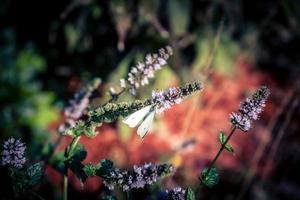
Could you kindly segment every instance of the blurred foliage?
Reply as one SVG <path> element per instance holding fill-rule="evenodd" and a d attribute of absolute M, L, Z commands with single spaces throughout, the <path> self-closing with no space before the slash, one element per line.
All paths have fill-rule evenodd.
<path fill-rule="evenodd" d="M 47 66 L 45 60 L 35 49 L 33 45 L 28 44 L 24 49 L 18 50 L 18 46 L 15 42 L 15 34 L 12 30 L 8 29 L 1 33 L 1 39 L 5 40 L 5 45 L 0 50 L 0 86 L 0 99 L 1 103 L 0 124 L 2 137 L 15 136 L 31 139 L 31 142 L 39 145 L 29 150 L 40 149 L 41 145 L 45 144 L 46 139 L 50 137 L 46 135 L 49 124 L 58 118 L 58 110 L 53 105 L 55 98 L 53 93 L 43 91 L 41 83 L 37 78 L 41 73 L 45 71 Z"/>

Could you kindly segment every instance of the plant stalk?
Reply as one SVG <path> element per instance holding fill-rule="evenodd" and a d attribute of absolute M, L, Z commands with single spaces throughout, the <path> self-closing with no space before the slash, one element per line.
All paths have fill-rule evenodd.
<path fill-rule="evenodd" d="M 66 158 L 66 163 L 68 159 L 70 159 L 73 153 L 73 152 L 77 145 L 81 137 L 82 136 L 78 136 L 74 138 L 73 139 L 71 143 L 70 142 L 69 148 L 68 148 L 65 156 Z M 65 162 L 64 180 L 64 194 L 63 199 L 66 200 L 68 199 L 68 168 Z"/>
<path fill-rule="evenodd" d="M 235 131 L 237 128 L 237 127 L 233 125 L 231 128 L 231 130 L 228 137 L 227 137 L 225 141 L 221 146 L 218 151 L 213 160 L 210 164 L 206 173 L 207 174 L 209 174 L 212 168 L 225 148 L 226 145 L 233 135 Z M 200 178 L 200 189 L 203 184 L 202 178 Z"/>

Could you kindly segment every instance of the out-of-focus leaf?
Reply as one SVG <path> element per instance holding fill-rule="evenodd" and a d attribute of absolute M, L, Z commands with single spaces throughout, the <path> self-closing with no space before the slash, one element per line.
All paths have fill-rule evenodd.
<path fill-rule="evenodd" d="M 85 165 L 84 166 L 83 170 L 88 177 L 91 177 L 96 175 L 96 168 L 90 163 L 89 163 Z"/>
<path fill-rule="evenodd" d="M 103 159 L 105 160 L 100 161 L 96 167 L 96 174 L 101 177 L 102 176 L 104 176 L 108 174 L 113 168 L 113 162 L 109 160 Z"/>
<path fill-rule="evenodd" d="M 152 20 L 156 17 L 156 13 L 158 13 L 158 9 L 160 5 L 161 2 L 156 0 L 150 0 L 146 1 L 140 1 L 139 4 L 139 21 L 142 23 L 148 22 Z"/>
<path fill-rule="evenodd" d="M 237 43 L 231 39 L 227 35 L 223 34 L 221 37 L 220 44 L 215 56 L 214 61 L 214 66 L 218 72 L 225 73 L 223 74 L 229 75 L 233 75 L 234 73 L 234 67 L 235 61 L 237 54 L 239 51 L 239 47 Z"/>
<path fill-rule="evenodd" d="M 208 187 L 211 188 L 217 184 L 218 184 L 219 180 L 219 176 L 217 171 L 216 168 L 211 168 L 210 170 L 207 168 L 205 168 L 201 173 L 200 177 L 202 181 L 203 184 Z"/>
<path fill-rule="evenodd" d="M 73 152 L 70 153 L 72 153 L 71 157 L 72 159 L 77 161 L 79 162 L 83 161 L 86 157 L 87 156 L 87 152 L 83 145 L 82 144 L 78 144 L 75 148 Z"/>
<path fill-rule="evenodd" d="M 67 45 L 68 51 L 72 52 L 75 48 L 78 43 L 78 42 L 80 38 L 80 34 L 76 29 L 71 23 L 67 23 L 64 28 L 64 31 L 67 42 Z"/>
<path fill-rule="evenodd" d="M 185 200 L 195 200 L 195 194 L 193 190 L 189 187 L 188 187 L 185 193 Z"/>
<path fill-rule="evenodd" d="M 172 33 L 178 36 L 180 36 L 186 33 L 187 32 L 190 18 L 190 8 L 189 1 L 183 0 L 168 0 L 168 14 L 169 20 L 171 27 Z"/>
<path fill-rule="evenodd" d="M 26 171 L 27 176 L 28 178 L 28 182 L 30 186 L 32 186 L 38 184 L 41 180 L 43 174 L 42 174 L 43 172 L 42 171 L 43 165 L 40 161 L 39 163 L 36 163 L 30 166 Z"/>
<path fill-rule="evenodd" d="M 66 161 L 66 164 L 69 169 L 77 176 L 75 177 L 78 177 L 82 183 L 86 180 L 87 176 L 88 177 L 83 169 L 84 169 L 84 166 L 80 161 L 71 159 L 71 160 Z"/>
<path fill-rule="evenodd" d="M 43 57 L 42 57 L 32 49 L 26 49 L 22 51 L 21 51 L 18 56 L 17 58 L 16 65 L 19 70 L 24 70 L 23 73 L 31 73 L 40 72 L 44 70 L 45 70 L 46 64 L 46 62 Z"/>
<path fill-rule="evenodd" d="M 32 102 L 34 102 L 34 108 L 31 110 L 30 108 L 26 110 L 26 119 L 24 116 L 23 120 L 25 121 L 33 127 L 37 129 L 46 129 L 50 122 L 52 122 L 58 119 L 59 115 L 59 111 L 55 108 L 52 105 L 52 104 L 54 100 L 54 95 L 50 93 L 46 93 L 44 92 L 36 95 L 32 97 Z"/>
<path fill-rule="evenodd" d="M 18 198 L 24 195 L 25 191 L 27 190 L 29 186 L 27 177 L 25 172 L 21 170 L 15 170 L 14 173 L 11 174 L 12 178 L 12 184 L 14 192 L 14 196 Z"/>
<path fill-rule="evenodd" d="M 102 13 L 101 7 L 100 7 L 96 5 L 95 4 L 92 8 L 92 15 L 94 19 L 96 19 L 101 18 L 99 17 L 103 14 Z"/>
<path fill-rule="evenodd" d="M 196 45 L 196 56 L 192 65 L 192 70 L 191 74 L 199 74 L 208 63 L 210 57 L 212 56 L 212 60 L 211 67 L 219 72 L 230 76 L 234 74 L 234 62 L 239 51 L 239 47 L 237 43 L 231 39 L 224 32 L 221 36 L 220 42 L 217 47 L 215 55 L 211 55 L 212 49 L 214 45 L 214 42 L 216 34 L 212 31 L 207 31 L 203 33 L 199 33 L 197 38 Z"/>
<path fill-rule="evenodd" d="M 64 163 L 66 158 L 65 157 L 63 152 L 61 152 L 54 154 L 49 160 L 49 162 L 51 165 L 52 166 L 58 171 L 62 174 L 63 174 L 64 170 Z"/>
<path fill-rule="evenodd" d="M 191 74 L 198 74 L 202 71 L 205 66 L 207 62 L 207 60 L 210 54 L 210 51 L 212 47 L 212 37 L 207 37 L 207 35 L 212 35 L 212 33 L 211 31 L 206 34 L 201 34 L 200 32 L 197 36 L 195 47 L 196 52 L 194 61 L 192 65 L 192 69 Z"/>

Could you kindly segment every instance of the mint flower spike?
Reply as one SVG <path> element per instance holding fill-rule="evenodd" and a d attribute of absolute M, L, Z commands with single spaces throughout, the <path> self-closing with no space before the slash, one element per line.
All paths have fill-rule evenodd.
<path fill-rule="evenodd" d="M 152 101 L 155 106 L 156 110 L 156 113 L 161 113 L 170 108 L 175 104 L 179 104 L 182 100 L 185 97 L 195 92 L 203 89 L 203 85 L 202 84 L 198 82 L 194 82 L 186 85 L 182 87 L 172 87 L 164 91 L 162 91 L 152 92 Z"/>
<path fill-rule="evenodd" d="M 138 126 L 137 133 L 143 139 L 148 132 L 154 119 L 156 113 L 161 113 L 170 108 L 175 104 L 180 103 L 183 98 L 192 93 L 202 89 L 202 84 L 195 82 L 182 87 L 172 87 L 164 91 L 152 92 L 152 98 L 150 101 L 150 105 L 146 106 L 135 112 L 126 117 L 123 121 L 127 125 L 132 128 Z"/>
<path fill-rule="evenodd" d="M 22 168 L 26 161 L 25 154 L 26 147 L 25 143 L 22 143 L 20 139 L 11 138 L 7 140 L 6 140 L 3 145 L 3 149 L 1 153 L 1 165 L 3 166 L 7 166 L 17 168 Z"/>
<path fill-rule="evenodd" d="M 265 86 L 263 86 L 257 90 L 252 96 L 251 98 L 247 98 L 245 101 L 241 102 L 240 107 L 238 111 L 238 113 L 234 112 L 230 114 L 230 119 L 232 124 L 241 130 L 245 132 L 249 131 L 253 120 L 257 120 L 259 119 L 259 115 L 263 110 L 266 104 L 266 102 L 270 93 L 269 89 Z"/>
<path fill-rule="evenodd" d="M 159 49 L 159 53 L 157 54 L 150 54 L 146 55 L 145 61 L 143 63 L 139 62 L 136 66 L 131 68 L 130 72 L 128 74 L 127 79 L 121 79 L 120 82 L 120 86 L 123 88 L 128 88 L 130 93 L 133 95 L 136 95 L 136 91 L 139 87 L 144 86 L 149 84 L 149 79 L 154 78 L 155 74 L 155 71 L 160 70 L 162 66 L 166 65 L 168 60 L 171 55 L 173 55 L 173 51 L 171 47 L 167 46 L 164 48 Z"/>
<path fill-rule="evenodd" d="M 96 78 L 93 80 L 84 87 L 74 94 L 74 96 L 69 102 L 69 106 L 66 107 L 64 111 L 64 114 L 67 118 L 78 119 L 83 115 L 83 113 L 88 106 L 90 101 L 89 99 L 92 94 L 93 91 L 98 88 L 101 82 L 102 81 L 98 78 Z"/>
<path fill-rule="evenodd" d="M 70 101 L 69 99 L 69 104 L 64 110 L 64 114 L 66 118 L 65 122 L 59 126 L 58 131 L 61 134 L 65 134 L 66 130 L 67 130 L 75 126 L 76 122 L 75 121 L 81 118 L 84 114 L 88 107 L 90 102 L 90 98 L 93 92 L 94 91 L 98 88 L 101 83 L 101 79 L 100 78 L 96 78 L 91 81 L 85 86 L 75 93 L 72 99 Z"/>
<path fill-rule="evenodd" d="M 120 188 L 124 191 L 128 191 L 135 188 L 143 188 L 147 185 L 150 185 L 157 181 L 158 181 L 158 179 L 163 177 L 169 174 L 174 172 L 174 168 L 172 165 L 168 164 L 160 164 L 156 165 L 151 163 L 147 163 L 141 166 L 137 166 L 135 165 L 131 171 L 125 170 L 121 170 L 117 168 L 112 170 L 109 174 L 108 176 L 104 177 L 104 184 L 108 189 L 113 190 L 115 186 L 122 187 Z"/>

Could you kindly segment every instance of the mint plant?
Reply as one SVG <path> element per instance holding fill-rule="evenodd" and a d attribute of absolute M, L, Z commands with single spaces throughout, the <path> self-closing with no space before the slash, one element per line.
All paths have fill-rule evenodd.
<path fill-rule="evenodd" d="M 68 200 L 68 188 L 69 181 L 68 172 L 72 171 L 83 184 L 90 177 L 98 177 L 103 179 L 104 186 L 112 193 L 115 188 L 120 188 L 126 195 L 127 200 L 131 198 L 130 194 L 132 190 L 144 188 L 175 172 L 175 167 L 167 163 L 147 163 L 139 166 L 135 165 L 130 169 L 121 169 L 114 165 L 113 161 L 105 159 L 100 161 L 96 166 L 91 163 L 84 164 L 84 161 L 88 153 L 84 147 L 80 142 L 81 137 L 87 137 L 92 138 L 100 133 L 96 130 L 104 123 L 111 123 L 119 118 L 123 118 L 123 122 L 133 128 L 139 126 L 136 133 L 142 138 L 146 137 L 155 116 L 160 114 L 173 107 L 173 105 L 181 103 L 185 98 L 203 89 L 203 84 L 199 82 L 188 83 L 182 86 L 173 87 L 163 90 L 156 90 L 152 91 L 151 97 L 146 99 L 137 99 L 138 91 L 142 86 L 148 85 L 150 80 L 154 78 L 156 71 L 166 64 L 168 59 L 173 53 L 172 48 L 169 46 L 160 49 L 158 54 L 150 54 L 146 56 L 146 60 L 132 68 L 126 77 L 120 79 L 120 91 L 117 92 L 115 88 L 111 87 L 109 91 L 110 99 L 105 103 L 96 107 L 89 106 L 93 100 L 93 94 L 99 87 L 102 82 L 98 77 L 92 80 L 79 90 L 69 102 L 69 104 L 64 110 L 65 122 L 59 126 L 58 131 L 61 137 L 68 136 L 72 137 L 72 140 L 63 153 L 63 156 L 59 157 L 60 153 L 54 154 L 54 148 L 48 156 L 45 163 L 51 165 L 61 172 L 64 178 L 63 195 L 64 200 Z M 200 181 L 200 186 L 213 187 L 218 183 L 220 178 L 216 169 L 215 164 L 224 150 L 234 154 L 234 150 L 229 141 L 238 129 L 246 133 L 253 125 L 253 121 L 258 119 L 260 114 L 263 110 L 270 92 L 266 86 L 261 86 L 252 96 L 241 103 L 238 111 L 230 114 L 231 129 L 228 135 L 223 132 L 219 134 L 220 148 L 208 167 L 202 170 L 199 177 Z M 36 195 L 31 189 L 31 187 L 41 182 L 44 165 L 44 162 L 38 162 L 32 165 L 26 166 L 26 159 L 25 155 L 26 145 L 19 139 L 11 138 L 4 142 L 1 155 L 1 165 L 9 168 L 12 179 L 16 184 L 15 191 L 21 194 L 27 190 Z M 180 187 L 166 190 L 161 190 L 157 198 L 163 200 L 193 200 L 198 198 L 191 187 L 185 189 Z M 120 96 L 126 92 L 136 98 L 134 101 L 120 101 Z M 116 199 L 111 193 L 103 199 Z"/>

